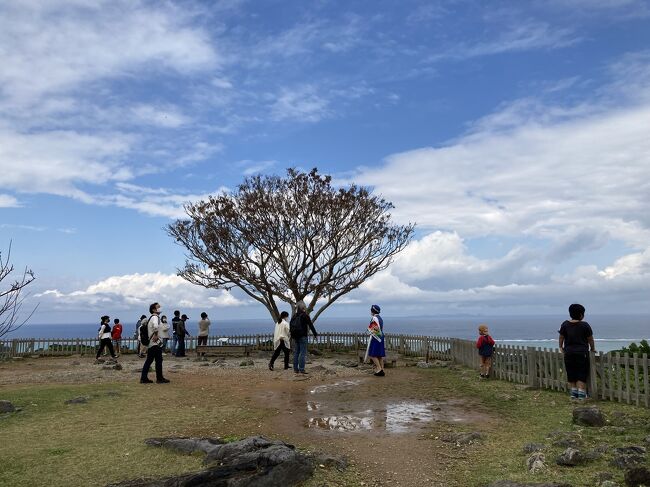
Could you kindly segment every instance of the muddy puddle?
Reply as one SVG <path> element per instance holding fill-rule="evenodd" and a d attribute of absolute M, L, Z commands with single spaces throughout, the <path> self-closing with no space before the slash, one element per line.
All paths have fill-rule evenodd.
<path fill-rule="evenodd" d="M 379 396 L 373 392 L 364 379 L 340 381 L 314 386 L 304 392 L 297 393 L 268 391 L 260 393 L 258 398 L 270 407 L 292 415 L 293 420 L 302 423 L 304 427 L 315 432 L 319 431 L 350 432 L 380 432 L 394 434 L 415 432 L 434 422 L 457 423 L 470 423 L 482 421 L 486 418 L 475 410 L 470 410 L 459 401 L 435 401 L 401 400 L 394 398 Z"/>

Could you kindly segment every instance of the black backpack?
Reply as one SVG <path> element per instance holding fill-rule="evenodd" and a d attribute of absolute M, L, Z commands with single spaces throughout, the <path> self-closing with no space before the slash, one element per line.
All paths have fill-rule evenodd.
<path fill-rule="evenodd" d="M 290 331 L 291 338 L 295 339 L 302 337 L 302 331 L 300 315 L 297 313 L 291 318 L 289 327 Z"/>
<path fill-rule="evenodd" d="M 150 319 L 151 321 L 151 316 L 147 321 L 146 323 L 140 325 L 139 330 L 140 343 L 145 346 L 149 346 L 150 342 L 150 338 L 148 332 L 148 326 Z"/>

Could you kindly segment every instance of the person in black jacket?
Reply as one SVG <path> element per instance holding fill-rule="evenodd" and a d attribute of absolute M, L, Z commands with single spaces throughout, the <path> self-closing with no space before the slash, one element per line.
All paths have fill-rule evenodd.
<path fill-rule="evenodd" d="M 310 318 L 306 311 L 306 306 L 303 301 L 299 301 L 296 305 L 297 311 L 291 321 L 291 338 L 293 342 L 294 353 L 293 364 L 294 373 L 307 374 L 305 367 L 305 363 L 309 330 L 310 328 L 315 339 L 318 335 Z"/>
<path fill-rule="evenodd" d="M 176 332 L 178 339 L 178 344 L 176 352 L 176 357 L 185 357 L 185 336 L 191 336 L 187 330 L 186 325 L 186 321 L 189 319 L 187 315 L 183 314 L 180 320 L 176 326 Z"/>
<path fill-rule="evenodd" d="M 181 320 L 180 316 L 181 314 L 179 310 L 174 310 L 174 317 L 172 320 L 173 333 L 172 338 L 172 344 L 171 351 L 172 355 L 176 355 L 178 344 L 177 325 Z"/>
<path fill-rule="evenodd" d="M 568 308 L 571 319 L 563 322 L 559 331 L 559 347 L 564 356 L 564 360 L 571 400 L 586 400 L 586 386 L 590 370 L 590 351 L 595 353 L 595 345 L 591 326 L 584 321 L 585 307 L 579 304 L 573 304 Z"/>

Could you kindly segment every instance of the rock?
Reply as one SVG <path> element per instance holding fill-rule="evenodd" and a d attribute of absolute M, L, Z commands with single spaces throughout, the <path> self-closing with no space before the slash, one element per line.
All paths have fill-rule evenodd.
<path fill-rule="evenodd" d="M 315 348 L 313 349 L 311 349 L 307 352 L 311 355 L 316 356 L 322 356 L 322 352 L 319 350 Z"/>
<path fill-rule="evenodd" d="M 635 467 L 628 470 L 625 474 L 625 482 L 628 487 L 635 487 L 650 486 L 650 470 L 646 467 Z"/>
<path fill-rule="evenodd" d="M 452 433 L 446 434 L 441 436 L 441 440 L 445 442 L 454 443 L 458 446 L 463 445 L 468 445 L 479 441 L 483 439 L 483 435 L 479 432 L 471 432 L 467 433 Z"/>
<path fill-rule="evenodd" d="M 353 361 L 347 361 L 335 360 L 332 365 L 336 365 L 351 368 L 358 367 L 360 363 Z"/>
<path fill-rule="evenodd" d="M 204 362 L 201 363 L 197 365 L 201 367 L 206 367 L 210 365 L 210 363 Z"/>
<path fill-rule="evenodd" d="M 595 449 L 585 451 L 582 456 L 584 462 L 594 461 L 599 459 L 602 457 L 602 453 Z"/>
<path fill-rule="evenodd" d="M 614 449 L 614 453 L 618 454 L 627 455 L 634 454 L 641 455 L 645 455 L 646 453 L 646 448 L 641 446 L 629 446 L 625 447 L 618 447 Z"/>
<path fill-rule="evenodd" d="M 609 445 L 605 444 L 601 444 L 595 448 L 595 452 L 596 451 L 600 453 L 606 453 L 608 452 L 610 448 Z"/>
<path fill-rule="evenodd" d="M 605 481 L 613 480 L 614 476 L 611 472 L 600 472 L 596 474 L 595 479 L 595 484 L 599 484 Z"/>
<path fill-rule="evenodd" d="M 116 363 L 113 367 L 114 370 L 123 370 L 123 366 L 119 363 Z"/>
<path fill-rule="evenodd" d="M 561 483 L 524 483 L 512 481 L 504 480 L 500 480 L 490 484 L 486 487 L 571 487 L 571 484 Z"/>
<path fill-rule="evenodd" d="M 546 467 L 545 460 L 545 455 L 540 452 L 534 452 L 527 460 L 527 467 L 529 472 L 534 474 L 542 470 Z"/>
<path fill-rule="evenodd" d="M 65 404 L 85 404 L 87 403 L 89 398 L 84 396 L 79 396 L 81 397 L 78 397 L 71 399 L 65 401 Z"/>
<path fill-rule="evenodd" d="M 292 486 L 305 481 L 313 474 L 314 460 L 299 452 L 292 446 L 280 441 L 273 441 L 260 437 L 251 437 L 243 440 L 224 444 L 219 439 L 204 438 L 200 439 L 184 438 L 155 438 L 146 441 L 153 446 L 171 447 L 185 453 L 208 450 L 204 462 L 211 465 L 207 470 L 160 479 L 142 479 L 111 484 L 112 487 L 235 487 L 257 487 Z"/>
<path fill-rule="evenodd" d="M 581 446 L 583 442 L 581 437 L 578 433 L 574 432 L 565 432 L 560 434 L 560 435 L 553 443 L 554 447 L 555 446 L 566 448 L 576 448 Z"/>
<path fill-rule="evenodd" d="M 578 465 L 583 462 L 583 457 L 582 453 L 578 450 L 573 448 L 567 448 L 556 460 L 557 465 L 570 466 L 574 466 Z"/>
<path fill-rule="evenodd" d="M 214 360 L 211 362 L 215 365 L 220 366 L 225 366 L 226 364 L 226 363 L 225 359 L 222 358 L 218 358 Z"/>
<path fill-rule="evenodd" d="M 74 361 L 70 364 L 73 366 L 78 366 L 82 364 L 78 361 Z"/>
<path fill-rule="evenodd" d="M 416 366 L 419 368 L 434 368 L 434 365 L 431 363 L 423 361 L 419 361 Z"/>
<path fill-rule="evenodd" d="M 597 487 L 619 487 L 619 484 L 611 480 L 605 480 L 597 484 Z"/>
<path fill-rule="evenodd" d="M 0 400 L 0 413 L 6 413 L 15 412 L 16 410 L 15 406 L 9 401 L 5 400 Z"/>
<path fill-rule="evenodd" d="M 523 446 L 523 452 L 527 454 L 529 454 L 541 451 L 545 449 L 545 445 L 544 444 L 536 443 L 528 443 Z"/>
<path fill-rule="evenodd" d="M 254 361 L 252 359 L 248 359 L 241 361 L 239 365 L 241 366 L 239 367 L 252 366 L 254 365 Z"/>
<path fill-rule="evenodd" d="M 337 456 L 326 454 L 322 454 L 313 456 L 313 460 L 316 465 L 322 465 L 327 468 L 332 467 L 336 468 L 337 470 L 342 471 L 346 469 L 348 465 L 348 461 L 346 457 L 342 456 Z"/>
<path fill-rule="evenodd" d="M 588 407 L 578 407 L 573 410 L 573 422 L 579 425 L 591 427 L 598 426 L 605 426 L 605 419 L 601 411 L 597 407 L 593 406 Z"/>
<path fill-rule="evenodd" d="M 644 441 L 646 444 L 650 444 L 650 436 L 646 436 L 644 440 Z"/>
<path fill-rule="evenodd" d="M 94 363 L 96 365 L 103 364 L 105 363 L 105 359 L 103 359 L 99 358 L 101 359 L 96 359 Z"/>
<path fill-rule="evenodd" d="M 330 369 L 326 369 L 324 372 L 325 375 L 337 375 L 335 371 Z"/>
<path fill-rule="evenodd" d="M 633 455 L 617 454 L 613 458 L 610 462 L 612 466 L 623 469 L 627 469 L 635 467 L 643 464 L 645 460 L 644 456 L 632 454 Z"/>

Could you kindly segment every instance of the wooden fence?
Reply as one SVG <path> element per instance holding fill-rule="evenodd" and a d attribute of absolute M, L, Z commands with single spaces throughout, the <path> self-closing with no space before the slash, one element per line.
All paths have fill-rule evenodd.
<path fill-rule="evenodd" d="M 589 394 L 594 398 L 650 407 L 649 360 L 646 354 L 629 356 L 616 353 L 605 353 L 591 354 L 591 372 L 588 383 Z M 495 378 L 538 388 L 566 391 L 567 387 L 562 353 L 557 349 L 496 345 L 493 360 L 493 374 Z M 478 369 L 479 359 L 474 341 L 453 338 L 387 334 L 385 342 L 387 352 L 406 357 L 422 357 L 426 359 L 452 360 L 456 363 Z M 95 354 L 97 349 L 98 339 L 17 339 L 0 341 L 0 358 L 6 358 L 35 355 L 46 356 Z M 320 334 L 310 342 L 310 348 L 335 351 L 358 351 L 365 348 L 367 336 L 361 333 L 347 333 L 329 332 Z M 228 335 L 228 344 L 250 345 L 257 350 L 270 352 L 273 348 L 273 334 Z M 121 341 L 123 353 L 134 352 L 137 343 L 135 338 L 125 338 Z M 196 345 L 196 337 L 186 338 L 186 350 L 193 351 Z M 219 345 L 219 336 L 208 337 L 208 345 Z"/>

